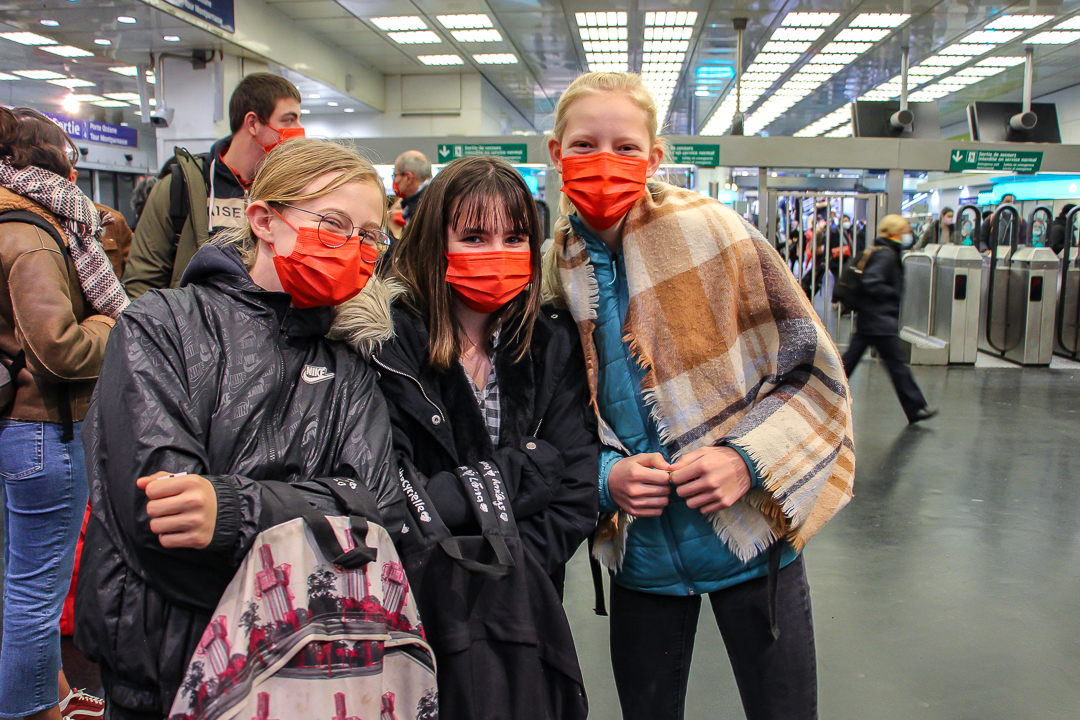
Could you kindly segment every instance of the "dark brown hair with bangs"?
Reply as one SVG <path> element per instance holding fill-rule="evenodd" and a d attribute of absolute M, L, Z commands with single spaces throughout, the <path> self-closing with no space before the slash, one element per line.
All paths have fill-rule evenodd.
<path fill-rule="evenodd" d="M 541 302 L 540 280 L 542 231 L 535 202 L 521 175 L 503 160 L 491 157 L 469 157 L 453 161 L 437 174 L 424 191 L 415 214 L 409 222 L 401 239 L 392 245 L 387 274 L 400 280 L 407 289 L 405 300 L 413 309 L 427 317 L 429 336 L 428 346 L 429 362 L 435 370 L 444 371 L 459 358 L 466 346 L 464 332 L 452 311 L 453 295 L 446 281 L 448 229 L 482 228 L 489 232 L 504 230 L 528 238 L 531 255 L 532 281 L 526 290 L 491 315 L 489 331 L 503 327 L 503 343 L 509 347 L 517 346 L 515 361 L 520 360 L 528 351 Z"/>

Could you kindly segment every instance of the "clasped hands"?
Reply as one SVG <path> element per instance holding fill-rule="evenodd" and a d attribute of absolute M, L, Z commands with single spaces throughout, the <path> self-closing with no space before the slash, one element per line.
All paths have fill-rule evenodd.
<path fill-rule="evenodd" d="M 686 500 L 688 507 L 698 509 L 705 515 L 730 506 L 749 491 L 751 484 L 751 474 L 741 455 L 730 447 L 708 446 L 688 453 L 673 464 L 668 463 L 660 453 L 639 454 L 619 460 L 611 468 L 608 484 L 609 492 L 617 505 L 631 515 L 638 517 L 657 517 L 668 504 L 671 485 L 675 485 L 677 494 Z"/>
<path fill-rule="evenodd" d="M 145 491 L 148 501 L 146 507 L 150 520 L 150 529 L 157 535 L 162 546 L 166 548 L 185 548 L 202 549 L 208 546 L 213 538 L 217 516 L 217 493 L 210 481 L 199 475 L 187 473 L 172 474 L 160 471 L 149 476 L 141 477 L 136 481 L 137 487 Z"/>

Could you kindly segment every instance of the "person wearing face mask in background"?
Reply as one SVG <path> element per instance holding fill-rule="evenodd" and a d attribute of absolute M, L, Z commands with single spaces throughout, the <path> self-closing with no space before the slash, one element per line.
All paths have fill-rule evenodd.
<path fill-rule="evenodd" d="M 624 718 L 656 720 L 682 718 L 702 595 L 707 595 L 724 641 L 747 716 L 756 720 L 809 720 L 817 717 L 816 663 L 808 586 L 801 552 L 807 541 L 851 498 L 855 462 L 848 389 L 836 349 L 795 278 L 768 241 L 735 212 L 712 198 L 651 180 L 664 158 L 655 100 L 637 74 L 593 72 L 578 77 L 559 99 L 548 155 L 563 178 L 561 214 L 546 261 L 545 283 L 567 304 L 579 327 L 603 445 L 597 481 L 601 515 L 594 541 L 594 556 L 611 570 L 610 644 L 612 668 Z"/>
<path fill-rule="evenodd" d="M 952 233 L 954 221 L 954 210 L 949 207 L 943 207 L 938 218 L 929 224 L 920 237 L 914 249 L 920 250 L 930 244 L 949 245 L 952 241 Z"/>
<path fill-rule="evenodd" d="M 580 341 L 570 314 L 541 304 L 540 249 L 543 238 L 539 216 L 526 183 L 510 165 L 496 158 L 476 157 L 452 161 L 432 180 L 402 238 L 392 246 L 387 275 L 406 288 L 393 307 L 395 336 L 376 355 L 381 387 L 390 409 L 394 445 L 401 467 L 414 466 L 437 514 L 453 534 L 477 535 L 472 499 L 463 491 L 462 473 L 496 473 L 509 496 L 508 521 L 515 524 L 522 543 L 511 574 L 498 580 L 467 576 L 470 594 L 457 596 L 452 583 L 426 590 L 424 577 L 409 577 L 437 659 L 441 715 L 451 718 L 573 719 L 587 711 L 572 635 L 560 602 L 565 564 L 595 526 L 598 449 Z M 521 595 L 525 581 L 532 589 Z M 546 668 L 536 662 L 537 651 Z"/>
<path fill-rule="evenodd" d="M 87 417 L 85 438 L 92 502 L 76 596 L 75 644 L 100 670 L 110 719 L 137 720 L 166 717 L 212 612 L 260 531 L 295 518 L 272 501 L 264 479 L 302 485 L 313 478 L 345 478 L 366 487 L 376 500 L 383 525 L 396 540 L 406 512 L 392 457 L 389 416 L 366 357 L 389 334 L 390 290 L 371 275 L 378 246 L 385 243 L 385 192 L 375 169 L 351 149 L 326 141 L 301 139 L 274 149 L 253 177 L 245 226 L 225 230 L 196 252 L 178 289 L 148 291 L 121 315 L 105 353 L 99 387 Z"/>
<path fill-rule="evenodd" d="M 1010 245 L 1011 225 L 1014 221 L 1011 215 L 1006 216 L 1002 222 L 995 221 L 992 213 L 988 218 L 985 214 L 980 230 L 979 248 L 982 253 L 989 253 L 993 245 Z M 1019 210 L 1015 195 L 1006 192 L 1002 197 L 997 209 L 1008 205 L 1015 206 Z M 1019 243 L 1023 244 L 1028 237 L 1027 221 L 1021 215 L 1018 238 Z"/>
<path fill-rule="evenodd" d="M 916 423 L 933 417 L 939 411 L 929 407 L 910 370 L 903 358 L 899 343 L 899 316 L 904 284 L 903 268 L 901 259 L 902 245 L 911 242 L 911 224 L 906 218 L 894 214 L 885 216 L 879 224 L 879 233 L 863 271 L 856 308 L 856 325 L 847 350 L 843 356 L 844 369 L 849 378 L 868 347 L 874 346 L 882 358 L 909 423 Z"/>
<path fill-rule="evenodd" d="M 427 185 L 431 182 L 432 174 L 431 163 L 423 153 L 414 150 L 405 152 L 398 156 L 394 165 L 393 190 L 398 199 L 391 211 L 391 221 L 397 230 L 396 236 L 400 237 L 400 230 L 404 228 L 412 217 Z"/>
<path fill-rule="evenodd" d="M 176 287 L 195 252 L 215 234 L 224 228 L 244 226 L 245 222 L 246 194 L 257 168 L 268 152 L 283 141 L 305 136 L 300 121 L 300 95 L 295 85 L 283 77 L 269 73 L 253 73 L 243 78 L 229 100 L 229 115 L 231 135 L 216 142 L 206 154 L 194 155 L 183 148 L 177 148 L 171 169 L 153 188 L 137 224 L 123 280 L 128 296 L 135 300 L 149 289 Z"/>

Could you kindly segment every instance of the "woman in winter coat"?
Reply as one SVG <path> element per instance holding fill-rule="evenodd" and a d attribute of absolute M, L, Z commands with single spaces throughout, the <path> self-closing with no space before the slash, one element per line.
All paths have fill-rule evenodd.
<path fill-rule="evenodd" d="M 954 224 L 954 210 L 949 207 L 944 207 L 939 214 L 939 218 L 928 224 L 915 245 L 915 250 L 920 250 L 931 244 L 947 245 L 953 242 L 952 235 Z"/>
<path fill-rule="evenodd" d="M 389 419 L 373 371 L 349 344 L 326 336 L 347 337 L 369 355 L 372 341 L 389 334 L 389 297 L 383 284 L 370 279 L 379 246 L 385 243 L 385 194 L 375 169 L 352 150 L 326 141 L 295 139 L 269 152 L 250 189 L 246 226 L 229 232 L 197 251 L 178 289 L 147 292 L 123 314 L 106 352 L 99 387 L 88 416 L 86 443 L 93 504 L 76 597 L 76 645 L 99 666 L 111 718 L 161 718 L 167 715 L 187 665 L 225 588 L 260 531 L 293 518 L 264 497 L 263 480 L 294 482 L 323 477 L 354 479 L 372 492 L 392 537 L 400 530 L 405 510 L 391 455 Z"/>
<path fill-rule="evenodd" d="M 59 620 L 72 573 L 75 551 L 87 500 L 87 483 L 80 432 L 111 329 L 127 301 L 102 248 L 100 217 L 92 202 L 72 182 L 78 150 L 59 125 L 31 108 L 0 109 L 0 289 L 0 371 L 14 395 L 0 410 L 0 485 L 4 499 L 5 557 L 3 640 L 0 649 L 0 718 L 61 718 L 77 711 L 101 714 L 101 701 L 70 689 L 61 670 Z"/>
<path fill-rule="evenodd" d="M 437 659 L 441 714 L 455 718 L 575 718 L 585 709 L 576 654 L 560 599 L 564 565 L 595 526 L 598 448 L 578 333 L 568 313 L 541 305 L 540 264 L 541 228 L 535 204 L 521 176 L 507 163 L 490 158 L 465 158 L 449 164 L 430 183 L 402 239 L 393 246 L 388 273 L 407 289 L 393 307 L 395 338 L 384 345 L 375 360 L 391 415 L 395 451 L 425 477 L 424 485 L 437 512 L 453 534 L 476 535 L 479 531 L 458 474 L 492 465 L 506 487 L 523 548 L 512 574 L 529 578 L 532 598 L 512 595 L 514 578 L 474 580 L 475 596 L 453 597 L 451 591 L 426 606 L 422 588 L 416 599 Z M 506 642 L 502 661 L 489 666 L 463 650 L 473 641 L 490 642 Z M 548 669 L 518 661 L 514 649 L 537 644 Z M 553 675 L 568 680 L 572 695 L 549 694 Z M 546 602 L 543 612 L 533 613 L 536 597 Z"/>

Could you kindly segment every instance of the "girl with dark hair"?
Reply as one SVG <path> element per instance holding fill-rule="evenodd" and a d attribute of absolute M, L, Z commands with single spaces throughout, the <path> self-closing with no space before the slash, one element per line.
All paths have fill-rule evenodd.
<path fill-rule="evenodd" d="M 573 640 L 560 601 L 564 565 L 596 524 L 598 447 L 578 332 L 568 313 L 541 305 L 540 261 L 541 229 L 535 204 L 523 179 L 509 164 L 493 158 L 475 157 L 453 161 L 432 180 L 401 240 L 392 247 L 387 273 L 406 288 L 393 307 L 395 338 L 383 346 L 374 361 L 382 369 L 380 383 L 390 409 L 394 447 L 402 467 L 415 467 L 439 517 L 454 535 L 478 535 L 478 528 L 461 477 L 494 472 L 509 496 L 509 522 L 515 522 L 521 542 L 511 574 L 499 580 L 469 577 L 467 594 L 443 587 L 438 599 L 423 589 L 424 577 L 410 577 L 437 661 L 441 713 L 447 717 L 573 718 L 585 715 L 586 707 Z M 526 577 L 530 592 L 524 597 L 514 594 Z M 477 642 L 495 653 L 478 657 Z M 526 661 L 529 649 L 544 662 Z"/>
<path fill-rule="evenodd" d="M 1 374 L 7 393 L 0 411 L 0 486 L 3 490 L 5 538 L 4 623 L 0 660 L 0 718 L 101 717 L 101 701 L 70 689 L 61 669 L 59 620 L 71 577 L 76 545 L 89 493 L 80 431 L 110 333 L 127 300 L 101 244 L 102 224 L 98 209 L 72 182 L 78 150 L 64 131 L 50 119 L 29 108 L 0 109 L 0 335 Z"/>

